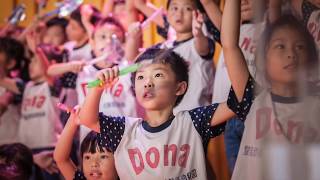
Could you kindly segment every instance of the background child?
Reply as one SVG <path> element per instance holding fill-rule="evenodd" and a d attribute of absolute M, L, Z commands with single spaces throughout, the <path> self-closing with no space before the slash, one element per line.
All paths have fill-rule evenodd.
<path fill-rule="evenodd" d="M 255 99 L 251 109 L 247 106 L 242 106 L 238 113 L 246 117 L 245 128 L 239 152 L 232 179 L 260 179 L 271 174 L 263 174 L 268 172 L 266 164 L 267 161 L 262 161 L 266 149 L 280 145 L 284 145 L 290 148 L 297 148 L 296 144 L 302 144 L 306 145 L 310 143 L 319 142 L 318 137 L 312 137 L 307 135 L 310 128 L 318 132 L 319 128 L 319 124 L 315 118 L 319 111 L 319 97 L 300 91 L 299 87 L 300 81 L 305 82 L 314 75 L 314 68 L 317 63 L 316 47 L 310 34 L 299 23 L 296 19 L 291 16 L 287 16 L 279 19 L 268 27 L 263 35 L 261 46 L 257 49 L 259 53 L 256 60 L 258 73 L 261 73 L 269 83 L 259 95 Z M 240 8 L 240 1 L 226 1 L 222 24 L 222 43 L 226 62 L 233 87 L 250 75 L 245 61 L 244 57 L 238 44 Z M 290 170 L 290 179 L 300 179 L 305 176 L 306 169 L 300 168 Z M 290 125 L 297 123 L 304 125 L 299 131 Z M 269 156 L 268 162 L 279 161 L 275 156 Z M 302 107 L 310 106 L 315 107 L 307 110 Z M 295 153 L 294 158 L 299 158 L 299 153 Z M 229 67 L 234 67 L 233 71 L 229 71 Z M 289 164 L 286 168 L 292 168 Z"/>
<path fill-rule="evenodd" d="M 88 134 L 86 136 L 82 142 L 80 154 L 82 159 L 81 170 L 77 169 L 77 168 L 69 157 L 70 155 L 73 138 L 76 133 L 77 129 L 79 125 L 77 121 L 78 121 L 78 115 L 79 109 L 75 109 L 71 113 L 71 115 L 68 120 L 60 137 L 54 152 L 54 158 L 61 172 L 65 179 L 89 179 L 94 178 L 106 180 L 113 180 L 117 179 L 117 175 L 114 166 L 114 161 L 113 154 L 99 144 L 97 138 L 97 133 L 92 131 Z"/>
<path fill-rule="evenodd" d="M 0 144 L 8 143 L 12 143 L 17 141 L 17 132 L 19 124 L 20 115 L 20 111 L 19 106 L 21 102 L 22 97 L 20 91 L 21 86 L 17 86 L 17 84 L 22 84 L 23 80 L 17 76 L 13 77 L 11 72 L 21 70 L 26 63 L 25 50 L 22 44 L 16 40 L 9 38 L 0 38 L 0 97 L 0 107 L 1 111 L 0 120 Z M 25 80 L 28 78 L 22 78 Z M 16 73 L 21 73 L 20 71 Z"/>
<path fill-rule="evenodd" d="M 41 41 L 45 44 L 51 44 L 55 46 L 60 46 L 64 44 L 67 41 L 66 28 L 68 24 L 68 22 L 66 19 L 62 18 L 55 17 L 46 22 L 46 30 L 43 37 L 43 41 Z"/>
<path fill-rule="evenodd" d="M 205 36 L 202 31 L 203 16 L 196 11 L 196 5 L 194 1 L 186 0 L 179 1 L 173 0 L 168 2 L 168 13 L 167 15 L 170 25 L 175 29 L 177 38 L 176 41 L 167 41 L 161 44 L 154 45 L 157 48 L 172 48 L 188 62 L 190 69 L 189 73 L 190 79 L 188 90 L 182 102 L 175 108 L 174 113 L 176 113 L 182 110 L 189 110 L 196 107 L 210 104 L 210 97 L 212 90 L 213 78 L 212 61 L 214 49 L 213 41 Z"/>

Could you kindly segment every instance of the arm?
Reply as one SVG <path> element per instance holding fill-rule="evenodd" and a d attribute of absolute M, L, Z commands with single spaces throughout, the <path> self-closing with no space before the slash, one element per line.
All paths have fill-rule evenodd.
<path fill-rule="evenodd" d="M 87 97 L 85 99 L 80 111 L 79 116 L 80 123 L 97 132 L 100 132 L 100 127 L 98 115 L 99 111 L 99 107 L 101 96 L 104 91 L 104 87 L 95 87 L 90 90 Z M 113 82 L 119 75 L 119 71 L 118 67 L 112 67 L 114 68 L 110 68 L 100 71 L 98 74 L 98 79 L 102 81 L 104 83 L 102 84 L 107 84 L 109 82 Z"/>
<path fill-rule="evenodd" d="M 268 16 L 269 22 L 273 23 L 274 22 L 281 16 L 281 8 L 282 0 L 269 0 Z"/>
<path fill-rule="evenodd" d="M 102 15 L 105 17 L 109 15 L 111 12 L 112 14 L 113 8 L 114 0 L 106 0 L 103 6 Z"/>
<path fill-rule="evenodd" d="M 194 10 L 193 15 L 192 26 L 192 30 L 194 38 L 194 42 L 195 48 L 198 53 L 200 56 L 204 56 L 208 55 L 209 51 L 209 44 L 208 39 L 203 33 L 202 28 L 204 20 L 203 15 L 198 12 L 195 12 Z"/>
<path fill-rule="evenodd" d="M 159 9 L 152 4 L 153 3 L 147 2 L 145 1 L 147 0 L 134 0 L 134 4 L 137 9 L 142 12 L 145 16 L 149 17 L 155 12 Z M 163 28 L 165 27 L 165 24 L 163 19 L 162 16 L 157 16 L 153 21 L 159 26 Z"/>
<path fill-rule="evenodd" d="M 22 92 L 20 92 L 20 90 L 17 85 L 17 81 L 14 79 L 6 77 L 4 77 L 0 79 L 0 86 L 3 87 L 8 90 L 16 94 L 22 94 Z"/>
<path fill-rule="evenodd" d="M 128 34 L 126 39 L 125 50 L 125 57 L 127 60 L 132 62 L 136 57 L 139 53 L 139 48 L 142 47 L 142 33 L 141 24 L 138 22 L 131 24 L 128 29 Z"/>
<path fill-rule="evenodd" d="M 209 18 L 218 29 L 218 30 L 222 30 L 221 29 L 222 13 L 217 4 L 212 0 L 200 0 Z"/>
<path fill-rule="evenodd" d="M 50 76 L 58 76 L 68 72 L 72 72 L 77 73 L 82 71 L 84 66 L 85 66 L 85 62 L 83 61 L 71 61 L 73 62 L 63 63 L 53 64 L 48 67 L 47 74 Z"/>
<path fill-rule="evenodd" d="M 54 159 L 56 162 L 58 167 L 65 179 L 73 179 L 74 175 L 76 171 L 76 167 L 70 158 L 70 154 L 72 145 L 72 141 L 77 130 L 78 126 L 77 122 L 76 122 L 78 117 L 77 117 L 78 110 L 76 110 L 77 112 L 71 112 L 71 114 L 66 124 L 58 141 L 56 145 L 56 147 L 54 151 Z"/>
<path fill-rule="evenodd" d="M 298 16 L 299 18 L 303 18 L 302 9 L 302 4 L 303 0 L 289 0 L 294 14 Z"/>

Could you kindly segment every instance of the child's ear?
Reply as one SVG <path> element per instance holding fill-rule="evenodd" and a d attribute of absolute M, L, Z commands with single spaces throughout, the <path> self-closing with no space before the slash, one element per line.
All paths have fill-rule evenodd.
<path fill-rule="evenodd" d="M 14 59 L 12 59 L 7 63 L 6 68 L 8 70 L 9 70 L 13 69 L 16 65 L 16 60 Z"/>
<path fill-rule="evenodd" d="M 188 85 L 186 81 L 181 81 L 183 82 L 179 82 L 177 86 L 176 95 L 178 96 L 182 95 L 186 92 Z"/>

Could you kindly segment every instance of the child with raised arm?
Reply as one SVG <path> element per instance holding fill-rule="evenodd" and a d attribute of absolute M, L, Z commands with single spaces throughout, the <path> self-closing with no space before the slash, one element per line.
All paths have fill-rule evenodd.
<path fill-rule="evenodd" d="M 232 179 L 244 179 L 253 180 L 269 178 L 275 175 L 269 173 L 267 163 L 281 161 L 274 156 L 268 156 L 267 161 L 263 161 L 268 149 L 279 147 L 287 147 L 283 150 L 298 148 L 298 145 L 306 145 L 314 143 L 319 143 L 320 139 L 318 135 L 320 127 L 318 119 L 320 106 L 319 97 L 308 91 L 301 91 L 299 85 L 303 84 L 308 90 L 309 84 L 308 80 L 315 76 L 315 67 L 317 67 L 317 57 L 316 48 L 312 37 L 304 27 L 292 16 L 284 16 L 277 20 L 267 27 L 262 37 L 262 41 L 257 50 L 258 53 L 256 58 L 257 70 L 265 79 L 268 84 L 264 84 L 263 90 L 256 97 L 251 107 L 241 106 L 239 113 L 246 117 L 245 128 L 241 143 L 239 152 Z M 242 52 L 238 44 L 239 35 L 240 9 L 240 1 L 227 0 L 225 6 L 222 23 L 222 42 L 225 59 L 233 89 L 240 82 L 249 76 L 249 72 Z M 300 167 L 283 173 L 291 179 L 302 179 L 305 174 L 308 170 Z M 301 154 L 292 152 L 288 153 L 294 153 L 294 158 L 298 158 Z M 310 132 L 317 134 L 311 137 Z M 289 164 L 286 168 L 293 168 Z"/>
<path fill-rule="evenodd" d="M 196 179 L 206 179 L 205 160 L 204 148 L 210 139 L 222 133 L 224 129 L 224 124 L 219 125 L 234 115 L 233 111 L 229 109 L 226 103 L 222 104 L 215 104 L 186 111 L 182 111 L 174 115 L 172 109 L 181 102 L 188 86 L 188 67 L 186 62 L 172 50 L 148 49 L 146 53 L 156 53 L 155 58 L 149 59 L 141 58 L 136 61 L 141 65 L 137 72 L 132 75 L 132 79 L 136 96 L 138 102 L 146 111 L 146 119 L 123 117 L 111 117 L 99 112 L 99 104 L 101 96 L 103 92 L 103 88 L 99 87 L 92 89 L 88 95 L 80 111 L 79 118 L 81 123 L 100 133 L 99 137 L 103 146 L 112 150 L 114 154 L 116 168 L 120 179 L 169 179 L 184 178 L 188 177 Z M 113 67 L 102 71 L 98 74 L 98 78 L 105 83 L 110 82 L 119 77 L 119 71 L 118 67 Z M 234 89 L 240 100 L 244 96 L 249 102 L 251 98 L 246 96 L 241 89 L 250 88 L 250 80 L 247 86 L 245 83 Z M 232 106 L 235 112 L 237 107 Z M 230 101 L 238 101 L 234 99 Z"/>
<path fill-rule="evenodd" d="M 214 41 L 204 35 L 202 30 L 203 22 L 203 15 L 197 11 L 195 2 L 190 0 L 170 0 L 167 5 L 168 11 L 167 15 L 170 25 L 175 29 L 177 38 L 173 41 L 169 40 L 163 43 L 158 44 L 151 48 L 158 48 L 160 49 L 171 48 L 185 59 L 190 64 L 189 74 L 190 80 L 187 92 L 181 103 L 174 109 L 174 113 L 177 113 L 182 110 L 189 110 L 196 107 L 210 104 L 210 97 L 212 93 L 213 79 L 212 59 L 214 52 Z M 146 55 L 146 52 L 142 53 Z"/>
<path fill-rule="evenodd" d="M 54 158 L 63 177 L 68 180 L 71 179 L 79 180 L 88 179 L 117 180 L 117 174 L 114 165 L 114 161 L 113 154 L 107 149 L 102 146 L 98 143 L 98 134 L 92 131 L 88 134 L 86 136 L 82 142 L 80 151 L 80 155 L 82 160 L 81 169 L 78 169 L 69 157 L 70 157 L 71 150 L 73 139 L 79 126 L 78 121 L 78 116 L 79 108 L 74 108 L 64 128 L 56 146 L 54 153 Z"/>

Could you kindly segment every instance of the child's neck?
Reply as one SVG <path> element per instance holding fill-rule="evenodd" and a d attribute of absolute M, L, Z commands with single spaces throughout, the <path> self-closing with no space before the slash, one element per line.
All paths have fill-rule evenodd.
<path fill-rule="evenodd" d="M 188 32 L 186 33 L 176 33 L 176 41 L 182 41 L 192 38 L 193 36 L 192 32 Z"/>
<path fill-rule="evenodd" d="M 275 83 L 271 84 L 271 92 L 276 95 L 284 97 L 297 97 L 299 94 L 298 89 L 296 84 L 282 84 Z"/>
<path fill-rule="evenodd" d="M 168 121 L 171 116 L 172 116 L 173 112 L 172 108 L 166 108 L 168 109 L 152 111 L 146 110 L 146 120 L 149 126 L 153 127 L 157 127 L 161 125 L 167 121 Z"/>
<path fill-rule="evenodd" d="M 81 47 L 81 46 L 85 45 L 88 41 L 88 37 L 86 36 L 83 37 L 83 38 L 77 41 L 76 42 L 75 48 Z"/>
<path fill-rule="evenodd" d="M 47 81 L 47 77 L 45 76 L 38 76 L 40 77 L 33 78 L 32 81 L 36 84 L 41 83 Z"/>

